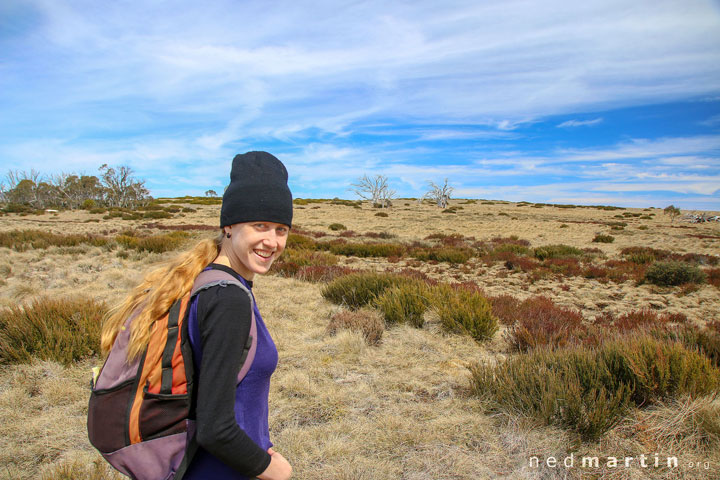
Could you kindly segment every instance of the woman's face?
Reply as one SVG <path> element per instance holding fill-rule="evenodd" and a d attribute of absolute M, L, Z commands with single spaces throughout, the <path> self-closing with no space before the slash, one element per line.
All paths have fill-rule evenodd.
<path fill-rule="evenodd" d="M 257 221 L 253 222 L 240 223 L 225 227 L 225 232 L 232 234 L 228 240 L 231 247 L 226 250 L 232 268 L 247 280 L 253 280 L 255 274 L 263 274 L 267 272 L 274 261 L 284 250 L 289 232 L 289 227 L 279 223 Z"/>

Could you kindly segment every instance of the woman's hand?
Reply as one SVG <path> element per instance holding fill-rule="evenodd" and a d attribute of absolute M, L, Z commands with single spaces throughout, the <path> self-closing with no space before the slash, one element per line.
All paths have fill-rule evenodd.
<path fill-rule="evenodd" d="M 271 455 L 271 461 L 268 467 L 257 477 L 261 480 L 286 480 L 290 478 L 292 474 L 292 468 L 287 460 L 280 454 L 276 452 L 270 447 L 267 452 Z"/>

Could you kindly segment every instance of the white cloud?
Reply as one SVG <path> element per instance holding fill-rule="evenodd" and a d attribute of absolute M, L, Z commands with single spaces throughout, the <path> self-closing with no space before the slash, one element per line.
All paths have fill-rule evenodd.
<path fill-rule="evenodd" d="M 601 123 L 603 121 L 602 117 L 590 120 L 574 120 L 576 119 L 566 121 L 556 126 L 559 128 L 567 128 L 583 126 L 593 126 Z"/>

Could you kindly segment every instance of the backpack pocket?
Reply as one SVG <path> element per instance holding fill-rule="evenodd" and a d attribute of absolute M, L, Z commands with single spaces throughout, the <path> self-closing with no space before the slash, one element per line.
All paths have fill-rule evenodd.
<path fill-rule="evenodd" d="M 127 410 L 133 396 L 135 379 L 131 379 L 112 388 L 97 390 L 92 390 L 88 408 L 88 434 L 91 444 L 102 453 L 109 453 L 123 448 L 129 443 L 127 439 Z"/>
<path fill-rule="evenodd" d="M 140 408 L 139 417 L 140 435 L 144 441 L 159 437 L 171 435 L 187 431 L 187 420 L 189 413 L 189 407 L 190 403 L 188 394 L 163 394 L 151 393 L 147 391 L 147 387 L 145 387 L 144 398 Z"/>

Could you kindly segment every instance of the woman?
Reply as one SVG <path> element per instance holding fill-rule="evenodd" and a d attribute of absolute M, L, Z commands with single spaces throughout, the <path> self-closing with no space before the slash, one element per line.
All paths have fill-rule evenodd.
<path fill-rule="evenodd" d="M 188 324 L 195 368 L 195 392 L 191 406 L 196 418 L 196 439 L 198 448 L 183 479 L 241 479 L 257 477 L 263 480 L 282 480 L 290 478 L 292 469 L 286 459 L 271 448 L 268 425 L 268 397 L 270 377 L 277 366 L 277 351 L 254 302 L 239 288 L 218 286 L 200 292 L 191 303 Z M 129 352 L 130 356 L 143 350 L 148 341 L 149 324 L 168 310 L 173 301 L 189 292 L 196 276 L 205 269 L 217 269 L 232 274 L 251 291 L 255 274 L 265 274 L 284 249 L 292 220 L 292 197 L 287 184 L 287 170 L 277 158 L 267 152 L 248 152 L 233 159 L 230 183 L 223 196 L 221 211 L 222 234 L 218 239 L 201 242 L 194 249 L 178 258 L 168 267 L 151 272 L 107 323 L 102 336 L 103 350 L 108 351 L 128 314 L 142 303 L 148 305 L 133 323 Z M 240 383 L 236 381 L 249 335 L 253 308 L 257 326 L 257 350 L 249 370 Z"/>

